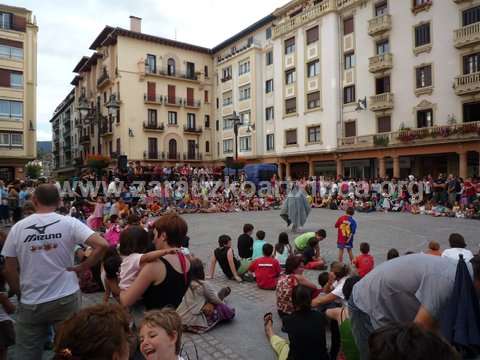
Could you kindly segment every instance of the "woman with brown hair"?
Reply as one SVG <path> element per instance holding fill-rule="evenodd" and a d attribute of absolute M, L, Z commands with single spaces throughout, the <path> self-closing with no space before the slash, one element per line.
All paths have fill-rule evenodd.
<path fill-rule="evenodd" d="M 148 263 L 143 267 L 131 286 L 120 294 L 120 299 L 123 306 L 131 306 L 142 297 L 147 310 L 156 309 L 161 309 L 167 306 L 177 308 L 181 302 L 184 295 L 190 283 L 190 261 L 181 251 L 174 254 L 166 255 L 156 261 Z M 157 250 L 164 250 L 180 248 L 187 234 L 188 228 L 187 224 L 183 218 L 176 214 L 169 214 L 162 217 L 155 222 L 154 229 L 154 244 Z"/>
<path fill-rule="evenodd" d="M 127 314 L 123 308 L 119 305 L 96 305 L 91 307 L 83 309 L 72 316 L 61 324 L 57 333 L 55 343 L 55 353 L 54 360 L 125 360 L 129 359 L 130 349 L 128 339 L 130 334 L 129 325 Z"/>

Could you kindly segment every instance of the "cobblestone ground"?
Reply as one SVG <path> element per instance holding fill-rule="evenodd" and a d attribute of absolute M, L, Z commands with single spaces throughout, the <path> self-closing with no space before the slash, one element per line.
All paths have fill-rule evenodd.
<path fill-rule="evenodd" d="M 196 360 L 195 346 L 200 360 L 219 359 L 239 359 L 270 360 L 275 358 L 263 333 L 263 314 L 268 311 L 274 312 L 274 327 L 279 334 L 285 336 L 280 330 L 279 319 L 276 315 L 274 292 L 261 290 L 251 283 L 236 283 L 225 279 L 218 269 L 213 284 L 217 287 L 230 286 L 233 290 L 227 301 L 236 308 L 236 318 L 230 323 L 220 325 L 207 334 L 201 335 L 185 334 L 183 339 L 186 352 L 191 360 Z M 378 263 L 382 262 L 390 248 L 396 248 L 402 253 L 409 250 L 418 252 L 424 250 L 428 242 L 434 239 L 440 242 L 442 248 L 447 247 L 448 235 L 452 232 L 458 232 L 464 235 L 469 248 L 478 252 L 480 241 L 478 234 L 480 222 L 472 220 L 443 218 L 417 215 L 372 213 L 355 215 L 358 225 L 355 247 L 357 253 L 360 242 L 366 241 L 370 243 L 372 254 Z M 252 223 L 256 230 L 265 230 L 268 242 L 275 243 L 279 233 L 286 230 L 285 224 L 279 217 L 279 211 L 260 212 L 225 214 L 197 214 L 184 216 L 188 223 L 192 252 L 208 264 L 212 252 L 216 245 L 218 236 L 225 233 L 231 236 L 235 243 L 244 223 Z M 320 209 L 313 209 L 304 230 L 311 232 L 324 227 L 327 232 L 327 239 L 321 243 L 321 253 L 328 262 L 336 260 L 336 233 L 333 225 L 342 212 Z M 84 307 L 101 301 L 101 294 L 84 295 Z M 308 276 L 314 280 L 318 272 L 308 272 Z M 45 354 L 45 359 L 49 359 L 52 354 Z M 294 235 L 289 233 L 292 239 Z"/>

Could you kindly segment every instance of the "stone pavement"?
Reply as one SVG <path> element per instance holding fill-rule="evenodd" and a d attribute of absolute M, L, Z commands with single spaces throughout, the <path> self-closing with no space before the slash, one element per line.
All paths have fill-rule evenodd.
<path fill-rule="evenodd" d="M 281 333 L 275 303 L 275 292 L 258 289 L 254 283 L 237 283 L 226 279 L 217 267 L 216 277 L 212 283 L 217 287 L 230 286 L 233 290 L 227 302 L 236 308 L 236 318 L 230 323 L 220 325 L 207 334 L 202 335 L 184 334 L 185 349 L 191 359 L 196 360 L 194 343 L 198 352 L 198 359 L 204 360 L 215 359 L 238 359 L 271 360 L 275 358 L 263 333 L 263 314 L 269 311 L 274 312 L 274 328 L 282 336 L 287 335 Z M 443 249 L 448 246 L 448 237 L 451 232 L 458 232 L 464 235 L 469 248 L 475 252 L 479 250 L 478 230 L 480 222 L 473 220 L 445 218 L 436 218 L 429 216 L 393 213 L 373 213 L 369 214 L 356 214 L 358 228 L 355 240 L 355 253 L 357 253 L 360 242 L 366 241 L 370 243 L 372 254 L 378 263 L 384 261 L 387 251 L 393 247 L 398 249 L 400 253 L 411 250 L 418 252 L 424 250 L 428 242 L 434 239 L 440 242 Z M 205 263 L 209 264 L 210 257 L 217 244 L 218 236 L 225 233 L 232 237 L 236 253 L 236 239 L 241 232 L 244 223 L 252 223 L 255 227 L 255 231 L 263 229 L 266 233 L 266 241 L 275 244 L 279 233 L 286 230 L 285 223 L 279 218 L 279 211 L 222 214 L 200 214 L 184 215 L 189 227 L 190 245 L 191 251 Z M 342 212 L 320 209 L 313 209 L 305 226 L 304 231 L 314 231 L 323 227 L 327 232 L 327 239 L 320 243 L 322 256 L 329 262 L 336 260 L 336 230 L 333 225 Z M 84 306 L 101 301 L 101 294 L 84 295 Z M 309 272 L 308 276 L 314 280 L 319 272 Z M 295 236 L 289 232 L 291 241 Z"/>

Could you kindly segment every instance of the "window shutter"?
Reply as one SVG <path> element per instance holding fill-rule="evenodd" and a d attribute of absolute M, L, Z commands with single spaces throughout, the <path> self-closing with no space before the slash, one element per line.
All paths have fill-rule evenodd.
<path fill-rule="evenodd" d="M 308 30 L 307 31 L 306 36 L 307 34 L 307 44 L 310 44 L 315 42 L 318 41 L 319 37 L 319 30 L 318 26 L 315 26 L 315 27 Z"/>
<path fill-rule="evenodd" d="M 386 117 L 380 117 L 377 119 L 378 123 L 378 133 L 383 133 L 390 132 L 391 130 L 391 118 L 388 116 L 384 116 Z"/>
<path fill-rule="evenodd" d="M 354 22 L 353 17 L 345 20 L 344 21 L 344 35 L 347 35 L 354 32 Z"/>
<path fill-rule="evenodd" d="M 345 137 L 352 137 L 356 136 L 356 126 L 355 122 L 351 121 L 352 122 L 346 122 L 345 125 Z"/>
<path fill-rule="evenodd" d="M 10 71 L 5 69 L 0 69 L 0 87 L 10 87 Z"/>
<path fill-rule="evenodd" d="M 194 100 L 194 89 L 192 88 L 187 88 L 187 105 L 189 106 L 193 106 Z"/>
<path fill-rule="evenodd" d="M 13 15 L 12 29 L 15 30 L 19 31 L 26 32 L 26 18 L 21 16 L 15 15 Z"/>
<path fill-rule="evenodd" d="M 205 90 L 204 93 L 204 102 L 207 103 L 209 102 L 209 94 L 207 90 Z"/>
<path fill-rule="evenodd" d="M 171 103 L 175 103 L 176 91 L 176 89 L 174 85 L 168 85 L 168 102 Z"/>
<path fill-rule="evenodd" d="M 155 101 L 156 97 L 156 86 L 155 82 L 148 82 L 147 85 L 147 96 L 149 101 Z"/>
<path fill-rule="evenodd" d="M 11 40 L 0 38 L 0 45 L 4 45 L 13 47 L 18 48 L 23 48 L 23 43 L 18 41 Z"/>

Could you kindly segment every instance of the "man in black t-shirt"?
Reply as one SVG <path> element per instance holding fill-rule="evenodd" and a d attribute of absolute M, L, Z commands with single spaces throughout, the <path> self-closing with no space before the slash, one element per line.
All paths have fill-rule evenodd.
<path fill-rule="evenodd" d="M 245 224 L 243 227 L 243 232 L 244 233 L 239 236 L 237 245 L 238 247 L 238 253 L 240 258 L 242 259 L 246 259 L 250 260 L 252 258 L 253 250 L 253 244 L 254 240 L 251 236 L 255 227 L 251 224 Z"/>
<path fill-rule="evenodd" d="M 446 181 L 443 174 L 440 173 L 438 177 L 433 183 L 434 199 L 436 203 L 444 204 L 446 202 L 447 198 L 446 187 L 447 189 L 446 182 Z"/>

